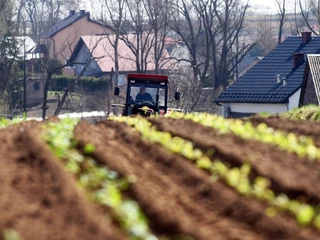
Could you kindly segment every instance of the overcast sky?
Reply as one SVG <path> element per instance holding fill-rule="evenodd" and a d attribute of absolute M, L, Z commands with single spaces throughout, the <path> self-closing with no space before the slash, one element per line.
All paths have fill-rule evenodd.
<path fill-rule="evenodd" d="M 250 4 L 251 5 L 253 9 L 251 10 L 256 11 L 263 13 L 277 13 L 276 5 L 274 4 L 275 0 L 249 0 Z M 287 9 L 293 8 L 292 4 L 290 6 L 289 4 Z M 293 0 L 292 2 L 294 2 Z"/>

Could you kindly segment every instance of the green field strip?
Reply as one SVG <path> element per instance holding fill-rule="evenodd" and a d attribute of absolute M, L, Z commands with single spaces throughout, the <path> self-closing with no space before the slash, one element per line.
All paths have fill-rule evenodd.
<path fill-rule="evenodd" d="M 116 221 L 124 232 L 128 235 L 129 239 L 138 240 L 156 240 L 158 239 L 151 231 L 148 224 L 148 221 L 139 205 L 132 199 L 125 198 L 122 193 L 129 187 L 130 183 L 135 180 L 133 176 L 125 178 L 120 178 L 118 173 L 112 171 L 105 166 L 98 164 L 91 158 L 81 153 L 89 154 L 93 152 L 95 147 L 90 143 L 85 146 L 82 152 L 77 149 L 73 134 L 74 127 L 78 124 L 78 120 L 72 119 L 64 119 L 59 122 L 49 122 L 44 125 L 42 136 L 57 158 L 62 161 L 65 170 L 71 173 L 76 177 L 78 185 L 84 190 L 90 200 L 95 203 L 108 207 L 111 211 L 111 216 L 106 216 Z"/>
<path fill-rule="evenodd" d="M 254 127 L 252 123 L 248 121 L 244 122 L 239 119 L 226 119 L 220 116 L 203 113 L 195 113 L 185 114 L 174 112 L 167 117 L 171 118 L 189 120 L 191 120 L 204 126 L 210 127 L 218 131 L 219 134 L 223 134 L 230 133 L 234 134 L 244 139 L 255 140 L 263 143 L 272 145 L 276 146 L 280 149 L 294 153 L 300 157 L 306 157 L 310 160 L 320 160 L 320 149 L 316 147 L 314 143 L 312 138 L 304 136 L 297 137 L 294 133 L 287 133 L 282 131 L 276 130 L 272 128 L 267 126 L 267 124 L 262 123 Z"/>
<path fill-rule="evenodd" d="M 320 107 L 317 105 L 308 105 L 299 108 L 295 108 L 287 112 L 281 113 L 280 116 L 284 118 L 287 118 L 293 120 L 306 120 L 318 122 L 320 121 Z M 268 114 L 271 116 L 272 116 L 272 114 Z M 265 116 L 268 116 L 266 113 Z"/>
<path fill-rule="evenodd" d="M 11 125 L 18 124 L 24 121 L 26 121 L 26 119 L 20 118 L 14 118 L 13 120 L 2 118 L 0 118 L 0 129 L 3 128 L 5 128 Z"/>
<path fill-rule="evenodd" d="M 266 202 L 269 207 L 266 210 L 266 214 L 271 217 L 282 211 L 286 211 L 294 215 L 297 222 L 302 226 L 308 226 L 313 225 L 319 229 L 320 229 L 320 213 L 317 207 L 293 199 L 289 199 L 286 194 L 280 194 L 276 195 L 269 187 L 271 182 L 266 178 L 262 176 L 257 176 L 252 182 L 249 178 L 251 171 L 251 165 L 244 163 L 240 168 L 230 167 L 222 161 L 218 159 L 211 159 L 215 151 L 214 149 L 208 149 L 208 151 L 204 152 L 197 148 L 195 148 L 192 142 L 176 136 L 172 136 L 169 132 L 158 131 L 151 123 L 144 118 L 138 117 L 133 118 L 125 117 L 111 117 L 110 120 L 123 122 L 131 126 L 142 135 L 142 138 L 150 142 L 159 144 L 170 152 L 180 155 L 188 159 L 199 168 L 208 172 L 214 180 L 221 179 L 229 186 L 233 188 L 239 193 L 245 196 L 254 198 L 261 201 Z"/>

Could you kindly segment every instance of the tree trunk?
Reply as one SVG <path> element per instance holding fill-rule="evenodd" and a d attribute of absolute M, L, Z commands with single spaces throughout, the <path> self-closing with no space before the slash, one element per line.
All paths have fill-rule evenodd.
<path fill-rule="evenodd" d="M 66 99 L 68 95 L 69 91 L 68 87 L 66 90 L 65 88 L 65 91 L 61 99 L 58 104 L 57 109 L 55 111 L 54 116 L 58 116 Z"/>
<path fill-rule="evenodd" d="M 47 77 L 45 81 L 44 88 L 43 102 L 42 111 L 42 119 L 44 120 L 46 118 L 47 102 L 47 98 L 49 87 L 50 82 L 52 77 L 52 74 L 51 73 L 47 73 Z"/>

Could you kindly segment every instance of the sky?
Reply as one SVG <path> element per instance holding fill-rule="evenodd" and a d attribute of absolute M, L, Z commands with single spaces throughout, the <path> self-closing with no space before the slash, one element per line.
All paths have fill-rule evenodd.
<path fill-rule="evenodd" d="M 276 1 L 272 0 L 249 0 L 250 5 L 252 6 L 252 10 L 257 12 L 266 13 L 277 13 L 277 9 L 275 4 L 274 2 Z M 288 9 L 293 8 L 291 4 L 290 6 L 289 4 Z"/>
<path fill-rule="evenodd" d="M 251 11 L 265 14 L 277 14 L 278 12 L 275 4 L 275 0 L 249 0 L 249 3 L 252 7 Z M 98 14 L 98 12 L 102 9 L 96 8 L 96 9 L 91 6 L 91 1 L 85 1 L 87 2 L 83 4 L 83 9 L 87 9 L 89 11 L 94 15 Z M 293 9 L 293 8 L 292 4 L 288 6 L 287 10 Z M 285 0 L 289 2 L 294 2 L 294 0 Z M 100 1 L 94 1 L 97 3 L 94 5 L 98 5 L 100 4 L 96 4 Z M 246 0 L 242 0 L 242 2 L 246 2 Z"/>

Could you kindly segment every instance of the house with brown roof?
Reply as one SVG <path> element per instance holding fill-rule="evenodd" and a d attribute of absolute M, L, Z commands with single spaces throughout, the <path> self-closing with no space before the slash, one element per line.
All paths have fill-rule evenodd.
<path fill-rule="evenodd" d="M 47 31 L 43 32 L 40 41 L 39 51 L 46 51 L 46 55 L 49 59 L 56 58 L 63 64 L 67 63 L 72 53 L 72 51 L 82 35 L 92 35 L 101 34 L 112 33 L 111 28 L 98 22 L 91 19 L 90 16 L 90 12 L 86 12 L 85 10 L 80 10 L 78 13 L 74 10 L 70 10 L 68 16 L 54 25 L 50 27 Z M 69 75 L 74 75 L 74 70 L 71 66 L 64 69 L 64 74 Z"/>
<path fill-rule="evenodd" d="M 115 67 L 114 60 L 114 50 L 113 43 L 115 39 L 115 35 L 107 35 L 103 36 L 92 35 L 88 36 L 81 36 L 81 37 L 70 59 L 75 65 L 75 75 L 90 76 L 100 77 L 105 76 L 109 76 Z M 136 43 L 136 34 L 129 34 L 120 39 L 118 45 L 119 77 L 118 82 L 120 85 L 125 82 L 125 76 L 129 73 L 137 72 L 136 56 L 130 48 L 130 43 L 133 47 Z M 152 47 L 148 45 L 147 41 L 145 47 L 148 51 L 145 56 L 145 69 L 143 69 L 143 73 L 154 73 L 155 69 L 154 52 Z M 170 59 L 169 53 L 165 50 L 164 50 L 160 64 L 160 72 L 170 71 L 173 67 L 173 63 Z"/>

